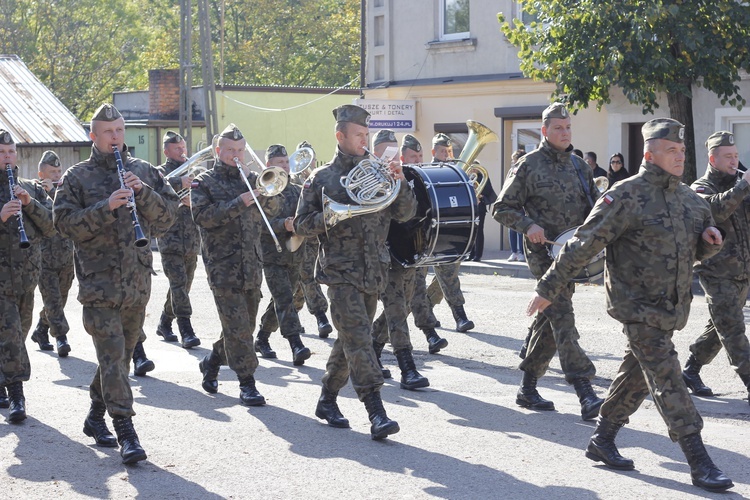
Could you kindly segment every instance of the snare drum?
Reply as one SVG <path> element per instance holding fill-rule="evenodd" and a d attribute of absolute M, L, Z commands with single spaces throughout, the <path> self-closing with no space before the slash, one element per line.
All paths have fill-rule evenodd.
<path fill-rule="evenodd" d="M 405 223 L 391 222 L 387 243 L 393 258 L 405 267 L 419 267 L 459 262 L 467 258 L 474 244 L 478 228 L 477 200 L 473 186 L 465 172 L 458 165 L 445 163 L 438 166 L 404 165 L 403 170 L 407 181 L 412 187 L 418 202 L 417 216 Z"/>
<path fill-rule="evenodd" d="M 579 273 L 576 277 L 571 280 L 572 282 L 579 283 L 593 282 L 602 276 L 604 272 L 605 262 L 605 251 L 603 250 L 590 260 L 590 261 Z M 568 240 L 572 238 L 578 227 L 573 227 L 560 234 L 554 241 L 555 244 L 551 245 L 550 252 L 550 256 L 554 259 L 556 259 L 563 246 Z"/>

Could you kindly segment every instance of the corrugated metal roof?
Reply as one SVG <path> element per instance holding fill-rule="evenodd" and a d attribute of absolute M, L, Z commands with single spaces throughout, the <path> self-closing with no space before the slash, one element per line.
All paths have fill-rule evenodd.
<path fill-rule="evenodd" d="M 28 68 L 17 55 L 0 55 L 0 126 L 10 131 L 17 144 L 45 144 L 90 142 L 88 135 L 78 120 L 66 107 Z"/>

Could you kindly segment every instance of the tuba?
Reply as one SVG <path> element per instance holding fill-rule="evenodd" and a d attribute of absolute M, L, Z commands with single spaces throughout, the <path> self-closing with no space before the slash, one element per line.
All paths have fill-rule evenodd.
<path fill-rule="evenodd" d="M 184 162 L 181 166 L 164 176 L 165 181 L 186 175 L 193 179 L 209 169 L 204 165 L 209 161 L 214 159 L 214 154 L 211 146 L 198 151 Z M 190 187 L 179 190 L 177 193 L 181 200 L 190 194 Z"/>
<path fill-rule="evenodd" d="M 326 228 L 332 227 L 344 220 L 357 216 L 378 212 L 384 209 L 394 202 L 400 190 L 401 181 L 394 178 L 387 164 L 378 158 L 364 147 L 365 152 L 372 157 L 362 160 L 351 170 L 347 176 L 341 179 L 341 184 L 346 190 L 348 196 L 356 204 L 344 204 L 336 202 L 323 193 L 323 211 Z"/>
<path fill-rule="evenodd" d="M 461 163 L 461 167 L 467 175 L 474 186 L 477 197 L 480 196 L 487 182 L 489 175 L 486 169 L 474 161 L 486 144 L 499 141 L 499 137 L 490 129 L 477 121 L 467 120 L 466 123 L 469 130 L 469 135 L 463 149 L 456 162 Z M 480 175 L 482 176 L 482 181 L 477 181 Z"/>

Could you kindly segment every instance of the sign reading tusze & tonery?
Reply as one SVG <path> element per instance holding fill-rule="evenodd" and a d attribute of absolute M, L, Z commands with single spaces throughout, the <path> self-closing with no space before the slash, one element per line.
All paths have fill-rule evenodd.
<path fill-rule="evenodd" d="M 377 129 L 391 129 L 397 132 L 412 132 L 416 130 L 416 101 L 412 100 L 381 100 L 357 99 L 355 104 L 365 109 L 370 113 L 371 117 L 369 125 L 370 130 Z"/>

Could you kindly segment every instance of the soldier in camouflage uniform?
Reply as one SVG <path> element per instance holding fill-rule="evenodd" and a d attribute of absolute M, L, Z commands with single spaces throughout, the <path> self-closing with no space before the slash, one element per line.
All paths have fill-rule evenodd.
<path fill-rule="evenodd" d="M 95 112 L 91 120 L 91 137 L 93 144 L 90 158 L 68 169 L 56 194 L 53 211 L 55 227 L 62 236 L 73 240 L 76 250 L 76 273 L 79 283 L 78 301 L 83 305 L 83 325 L 92 338 L 96 349 L 98 364 L 90 389 L 91 407 L 84 424 L 84 434 L 94 438 L 99 446 L 115 447 L 116 443 L 105 422 L 105 410 L 112 416 L 123 463 L 134 463 L 147 458 L 132 424 L 133 398 L 128 378 L 130 361 L 142 330 L 151 289 L 152 253 L 149 246 L 136 247 L 131 209 L 136 211 L 144 235 L 148 239 L 154 232 L 163 232 L 174 222 L 177 195 L 151 163 L 131 157 L 124 142 L 125 124 L 120 112 L 110 104 L 103 104 Z M 125 172 L 120 177 L 114 149 L 120 150 Z M 132 198 L 136 207 L 129 205 Z"/>
<path fill-rule="evenodd" d="M 64 313 L 64 309 L 74 277 L 74 249 L 72 241 L 56 233 L 52 236 L 42 240 L 42 267 L 39 283 L 39 288 L 44 305 L 40 313 L 38 323 L 32 335 L 31 339 L 39 344 L 42 350 L 52 350 L 53 346 L 48 341 L 48 330 L 55 339 L 58 357 L 67 357 L 71 349 L 67 336 L 70 328 Z M 62 172 L 62 167 L 58 156 L 52 151 L 45 151 L 39 163 L 39 183 L 51 199 L 54 199 Z"/>
<path fill-rule="evenodd" d="M 721 249 L 722 233 L 715 227 L 709 204 L 680 182 L 684 169 L 684 126 L 675 120 L 660 117 L 643 125 L 644 159 L 638 174 L 616 184 L 600 198 L 585 222 L 565 245 L 556 260 L 538 283 L 536 297 L 529 303 L 528 315 L 544 309 L 560 294 L 564 294 L 569 282 L 585 264 L 606 247 L 605 282 L 608 314 L 623 324 L 628 346 L 619 371 L 612 383 L 600 411 L 601 415 L 585 455 L 592 460 L 604 462 L 610 468 L 627 470 L 634 468 L 634 462 L 621 456 L 614 442 L 617 433 L 649 394 L 667 425 L 670 438 L 679 443 L 690 465 L 693 484 L 710 491 L 722 491 L 734 485 L 713 463 L 705 450 L 700 434 L 703 424 L 682 378 L 680 366 L 672 339 L 673 332 L 686 326 L 691 300 L 692 267 L 695 260 L 709 258 Z"/>
<path fill-rule="evenodd" d="M 41 264 L 41 238 L 52 236 L 54 232 L 50 210 L 51 202 L 44 190 L 37 182 L 18 178 L 17 153 L 15 142 L 8 131 L 0 128 L 0 198 L 2 205 L 0 212 L 0 260 L 2 267 L 0 274 L 0 369 L 0 408 L 10 408 L 7 420 L 13 424 L 26 419 L 25 397 L 22 384 L 30 379 L 31 367 L 24 341 L 33 321 L 34 291 L 39 279 Z M 29 246 L 21 249 L 20 219 L 22 220 Z M 12 199 L 7 171 L 9 165 L 12 169 L 15 186 L 13 192 L 16 199 Z"/>
<path fill-rule="evenodd" d="M 293 234 L 293 221 L 301 189 L 298 185 L 288 182 L 282 193 L 278 196 L 281 206 L 277 216 L 268 220 L 281 246 L 281 253 L 277 250 L 276 243 L 265 225 L 261 237 L 261 245 L 263 252 L 263 272 L 272 297 L 261 319 L 260 327 L 255 344 L 255 351 L 260 353 L 265 358 L 276 358 L 276 353 L 270 348 L 269 339 L 271 332 L 280 327 L 282 336 L 287 339 L 291 348 L 294 366 L 301 366 L 311 355 L 310 349 L 305 347 L 300 337 L 302 328 L 293 299 L 294 292 L 299 282 L 299 271 L 304 254 L 298 250 L 293 252 L 287 248 L 287 244 Z M 279 167 L 289 174 L 289 158 L 284 145 L 270 145 L 266 152 L 266 167 Z"/>
<path fill-rule="evenodd" d="M 176 341 L 177 337 L 172 330 L 172 320 L 176 318 L 183 348 L 188 349 L 201 345 L 200 339 L 196 336 L 191 323 L 192 307 L 190 301 L 189 294 L 197 265 L 197 256 L 200 251 L 200 236 L 198 228 L 192 220 L 189 189 L 193 179 L 187 174 L 173 177 L 167 180 L 176 192 L 187 190 L 187 194 L 182 197 L 177 212 L 176 221 L 166 233 L 158 237 L 158 247 L 164 272 L 169 282 L 169 289 L 156 333 L 167 341 Z M 182 136 L 173 131 L 167 131 L 163 137 L 163 150 L 167 160 L 163 165 L 157 167 L 165 177 L 186 162 L 187 146 Z"/>
<path fill-rule="evenodd" d="M 724 345 L 730 363 L 750 393 L 750 344 L 746 335 L 743 309 L 748 295 L 750 275 L 750 186 L 750 172 L 738 173 L 739 157 L 733 134 L 724 130 L 711 135 L 706 142 L 709 162 L 705 175 L 692 185 L 693 190 L 709 202 L 716 225 L 724 231 L 724 246 L 718 254 L 699 263 L 695 268 L 706 296 L 711 317 L 703 333 L 690 347 L 691 352 L 682 375 L 686 384 L 696 395 L 713 396 L 713 391 L 702 382 L 699 372 L 702 366 L 711 362 Z"/>
<path fill-rule="evenodd" d="M 258 362 L 253 346 L 253 335 L 258 307 L 261 298 L 262 264 L 261 232 L 264 224 L 260 209 L 271 219 L 280 213 L 280 201 L 278 196 L 268 197 L 260 195 L 260 190 L 255 189 L 259 205 L 257 206 L 239 168 L 248 163 L 245 159 L 247 142 L 241 132 L 233 123 L 220 134 L 215 154 L 216 160 L 213 168 L 198 177 L 191 188 L 192 218 L 200 228 L 202 243 L 202 256 L 208 276 L 208 282 L 214 296 L 222 326 L 221 336 L 213 345 L 211 353 L 202 359 L 198 366 L 203 376 L 202 388 L 212 394 L 218 391 L 218 375 L 221 365 L 228 365 L 237 375 L 240 386 L 240 403 L 247 406 L 265 405 L 265 399 L 256 388 L 254 375 Z M 243 170 L 251 186 L 256 186 L 258 174 Z"/>
<path fill-rule="evenodd" d="M 473 329 L 475 325 L 467 316 L 464 308 L 465 300 L 461 289 L 459 277 L 460 263 L 445 264 L 434 266 L 435 275 L 427 290 L 431 308 L 440 303 L 444 295 L 456 322 L 456 331 L 463 333 Z M 432 144 L 432 163 L 446 162 L 453 159 L 453 152 L 451 140 L 447 135 L 440 133 L 433 137 Z"/>
<path fill-rule="evenodd" d="M 371 423 L 371 435 L 373 439 L 383 439 L 399 430 L 398 423 L 389 419 L 382 404 L 380 390 L 383 380 L 372 345 L 371 329 L 379 294 L 385 290 L 390 256 L 385 244 L 390 220 L 406 221 L 416 214 L 417 202 L 407 183 L 403 181 L 403 173 L 398 162 L 391 162 L 388 167 L 395 178 L 402 180 L 400 189 L 391 205 L 372 213 L 361 213 L 333 224 L 327 221 L 323 208 L 323 196 L 330 197 L 333 201 L 351 206 L 353 210 L 362 210 L 360 206 L 353 203 L 341 182 L 365 158 L 368 135 L 369 113 L 356 105 L 342 105 L 333 111 L 336 122 L 337 151 L 332 161 L 314 172 L 304 184 L 294 223 L 295 231 L 302 236 L 318 236 L 321 245 L 315 274 L 318 281 L 327 285 L 333 321 L 338 333 L 332 349 L 322 381 L 322 393 L 316 409 L 316 416 L 327 421 L 333 427 L 349 428 L 349 423 L 340 412 L 336 400 L 339 391 L 346 383 L 350 374 L 355 391 L 367 409 Z"/>
<path fill-rule="evenodd" d="M 525 235 L 524 249 L 530 270 L 537 279 L 541 278 L 553 261 L 547 243 L 548 239 L 582 223 L 593 205 L 593 197 L 599 193 L 594 183 L 591 170 L 579 157 L 572 155 L 571 136 L 571 120 L 566 108 L 561 103 L 553 103 L 543 113 L 542 134 L 544 138 L 539 148 L 521 158 L 511 172 L 493 209 L 493 217 L 503 225 Z M 537 321 L 538 328 L 533 332 L 526 357 L 518 367 L 525 373 L 515 402 L 520 406 L 536 410 L 554 410 L 553 402 L 543 399 L 536 389 L 537 379 L 544 375 L 555 352 L 559 353 L 561 366 L 567 382 L 574 385 L 581 404 L 581 415 L 584 420 L 594 420 L 603 401 L 595 395 L 590 381 L 596 374 L 595 367 L 579 344 L 579 334 L 575 326 L 572 302 L 575 284 L 569 281 L 561 293 L 555 296 L 555 303 L 543 313 L 549 321 Z"/>

